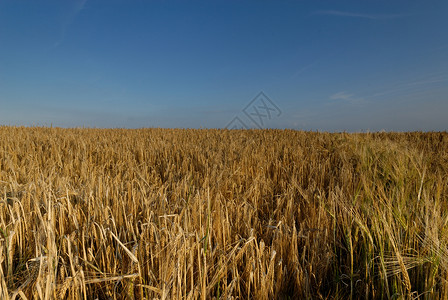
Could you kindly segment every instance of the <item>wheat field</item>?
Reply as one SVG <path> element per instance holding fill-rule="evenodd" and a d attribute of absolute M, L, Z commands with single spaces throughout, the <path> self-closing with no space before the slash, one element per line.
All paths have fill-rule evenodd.
<path fill-rule="evenodd" d="M 0 130 L 0 299 L 299 299 L 448 299 L 448 133 L 323 133 L 286 130 L 75 129 L 2 126 Z"/>

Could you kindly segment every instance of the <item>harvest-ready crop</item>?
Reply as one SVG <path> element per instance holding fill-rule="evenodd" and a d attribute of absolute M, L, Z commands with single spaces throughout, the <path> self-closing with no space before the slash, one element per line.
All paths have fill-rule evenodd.
<path fill-rule="evenodd" d="M 213 299 L 246 298 L 263 299 L 313 298 L 334 299 L 365 298 L 384 299 L 409 298 L 448 299 L 448 133 L 366 133 L 362 134 L 305 132 L 286 130 L 81 129 L 0 127 L 0 299 L 55 298 L 80 299 Z"/>

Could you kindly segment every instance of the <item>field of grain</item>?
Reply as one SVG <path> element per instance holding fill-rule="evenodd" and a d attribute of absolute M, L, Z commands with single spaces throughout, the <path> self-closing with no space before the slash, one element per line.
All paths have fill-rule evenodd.
<path fill-rule="evenodd" d="M 7 299 L 258 299 L 349 299 L 353 298 L 382 299 L 448 299 L 448 133 L 396 133 L 336 134 L 282 130 L 259 130 L 81 129 L 0 127 L 0 299 Z"/>

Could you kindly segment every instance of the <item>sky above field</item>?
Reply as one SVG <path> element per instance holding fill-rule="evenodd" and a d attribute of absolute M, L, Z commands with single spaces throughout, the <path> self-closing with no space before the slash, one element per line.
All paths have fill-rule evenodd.
<path fill-rule="evenodd" d="M 252 128 L 288 128 L 304 130 L 345 131 L 407 130 L 448 130 L 448 1 L 262 1 L 169 1 L 89 1 L 44 1 L 0 0 L 0 125 L 34 125 L 72 127 L 113 127 Z"/>

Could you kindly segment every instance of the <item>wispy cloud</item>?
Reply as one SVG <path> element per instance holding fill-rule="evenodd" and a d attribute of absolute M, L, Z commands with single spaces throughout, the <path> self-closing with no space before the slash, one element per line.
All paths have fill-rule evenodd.
<path fill-rule="evenodd" d="M 393 19 L 405 17 L 410 16 L 410 14 L 400 13 L 402 14 L 378 14 L 364 13 L 352 12 L 333 10 L 327 10 L 323 11 L 318 11 L 314 13 L 316 14 L 323 15 L 327 15 L 343 17 L 361 18 L 374 20 L 385 19 Z"/>
<path fill-rule="evenodd" d="M 418 79 L 402 82 L 396 84 L 390 87 L 371 95 L 371 97 L 378 97 L 390 95 L 398 95 L 414 93 L 420 91 L 430 90 L 438 86 L 442 83 L 448 82 L 448 74 L 445 72 L 440 72 L 438 73 L 429 74 Z"/>
<path fill-rule="evenodd" d="M 343 91 L 344 92 L 339 92 L 332 95 L 330 97 L 331 100 L 348 100 L 352 98 L 353 96 L 353 94 L 348 94 L 347 92 Z"/>
<path fill-rule="evenodd" d="M 70 5 L 68 13 L 65 15 L 63 20 L 61 24 L 61 31 L 59 41 L 55 42 L 54 47 L 58 47 L 63 41 L 65 38 L 68 27 L 73 23 L 79 13 L 85 8 L 87 0 L 77 0 L 69 3 Z"/>
<path fill-rule="evenodd" d="M 303 66 L 296 71 L 292 76 L 292 78 L 294 78 L 300 75 L 309 69 L 313 67 L 316 63 L 317 62 L 313 62 L 313 63 L 308 64 L 304 66 Z"/>
<path fill-rule="evenodd" d="M 295 78 L 300 76 L 319 65 L 320 64 L 324 61 L 334 56 L 335 55 L 334 53 L 330 53 L 330 54 L 322 56 L 318 58 L 311 62 L 309 62 L 305 64 L 300 67 L 292 74 L 291 78 Z"/>
<path fill-rule="evenodd" d="M 341 101 L 347 102 L 353 104 L 359 104 L 367 102 L 365 100 L 365 99 L 359 97 L 355 97 L 355 95 L 353 94 L 348 93 L 344 91 L 342 91 L 331 95 L 329 98 L 330 100 Z"/>

